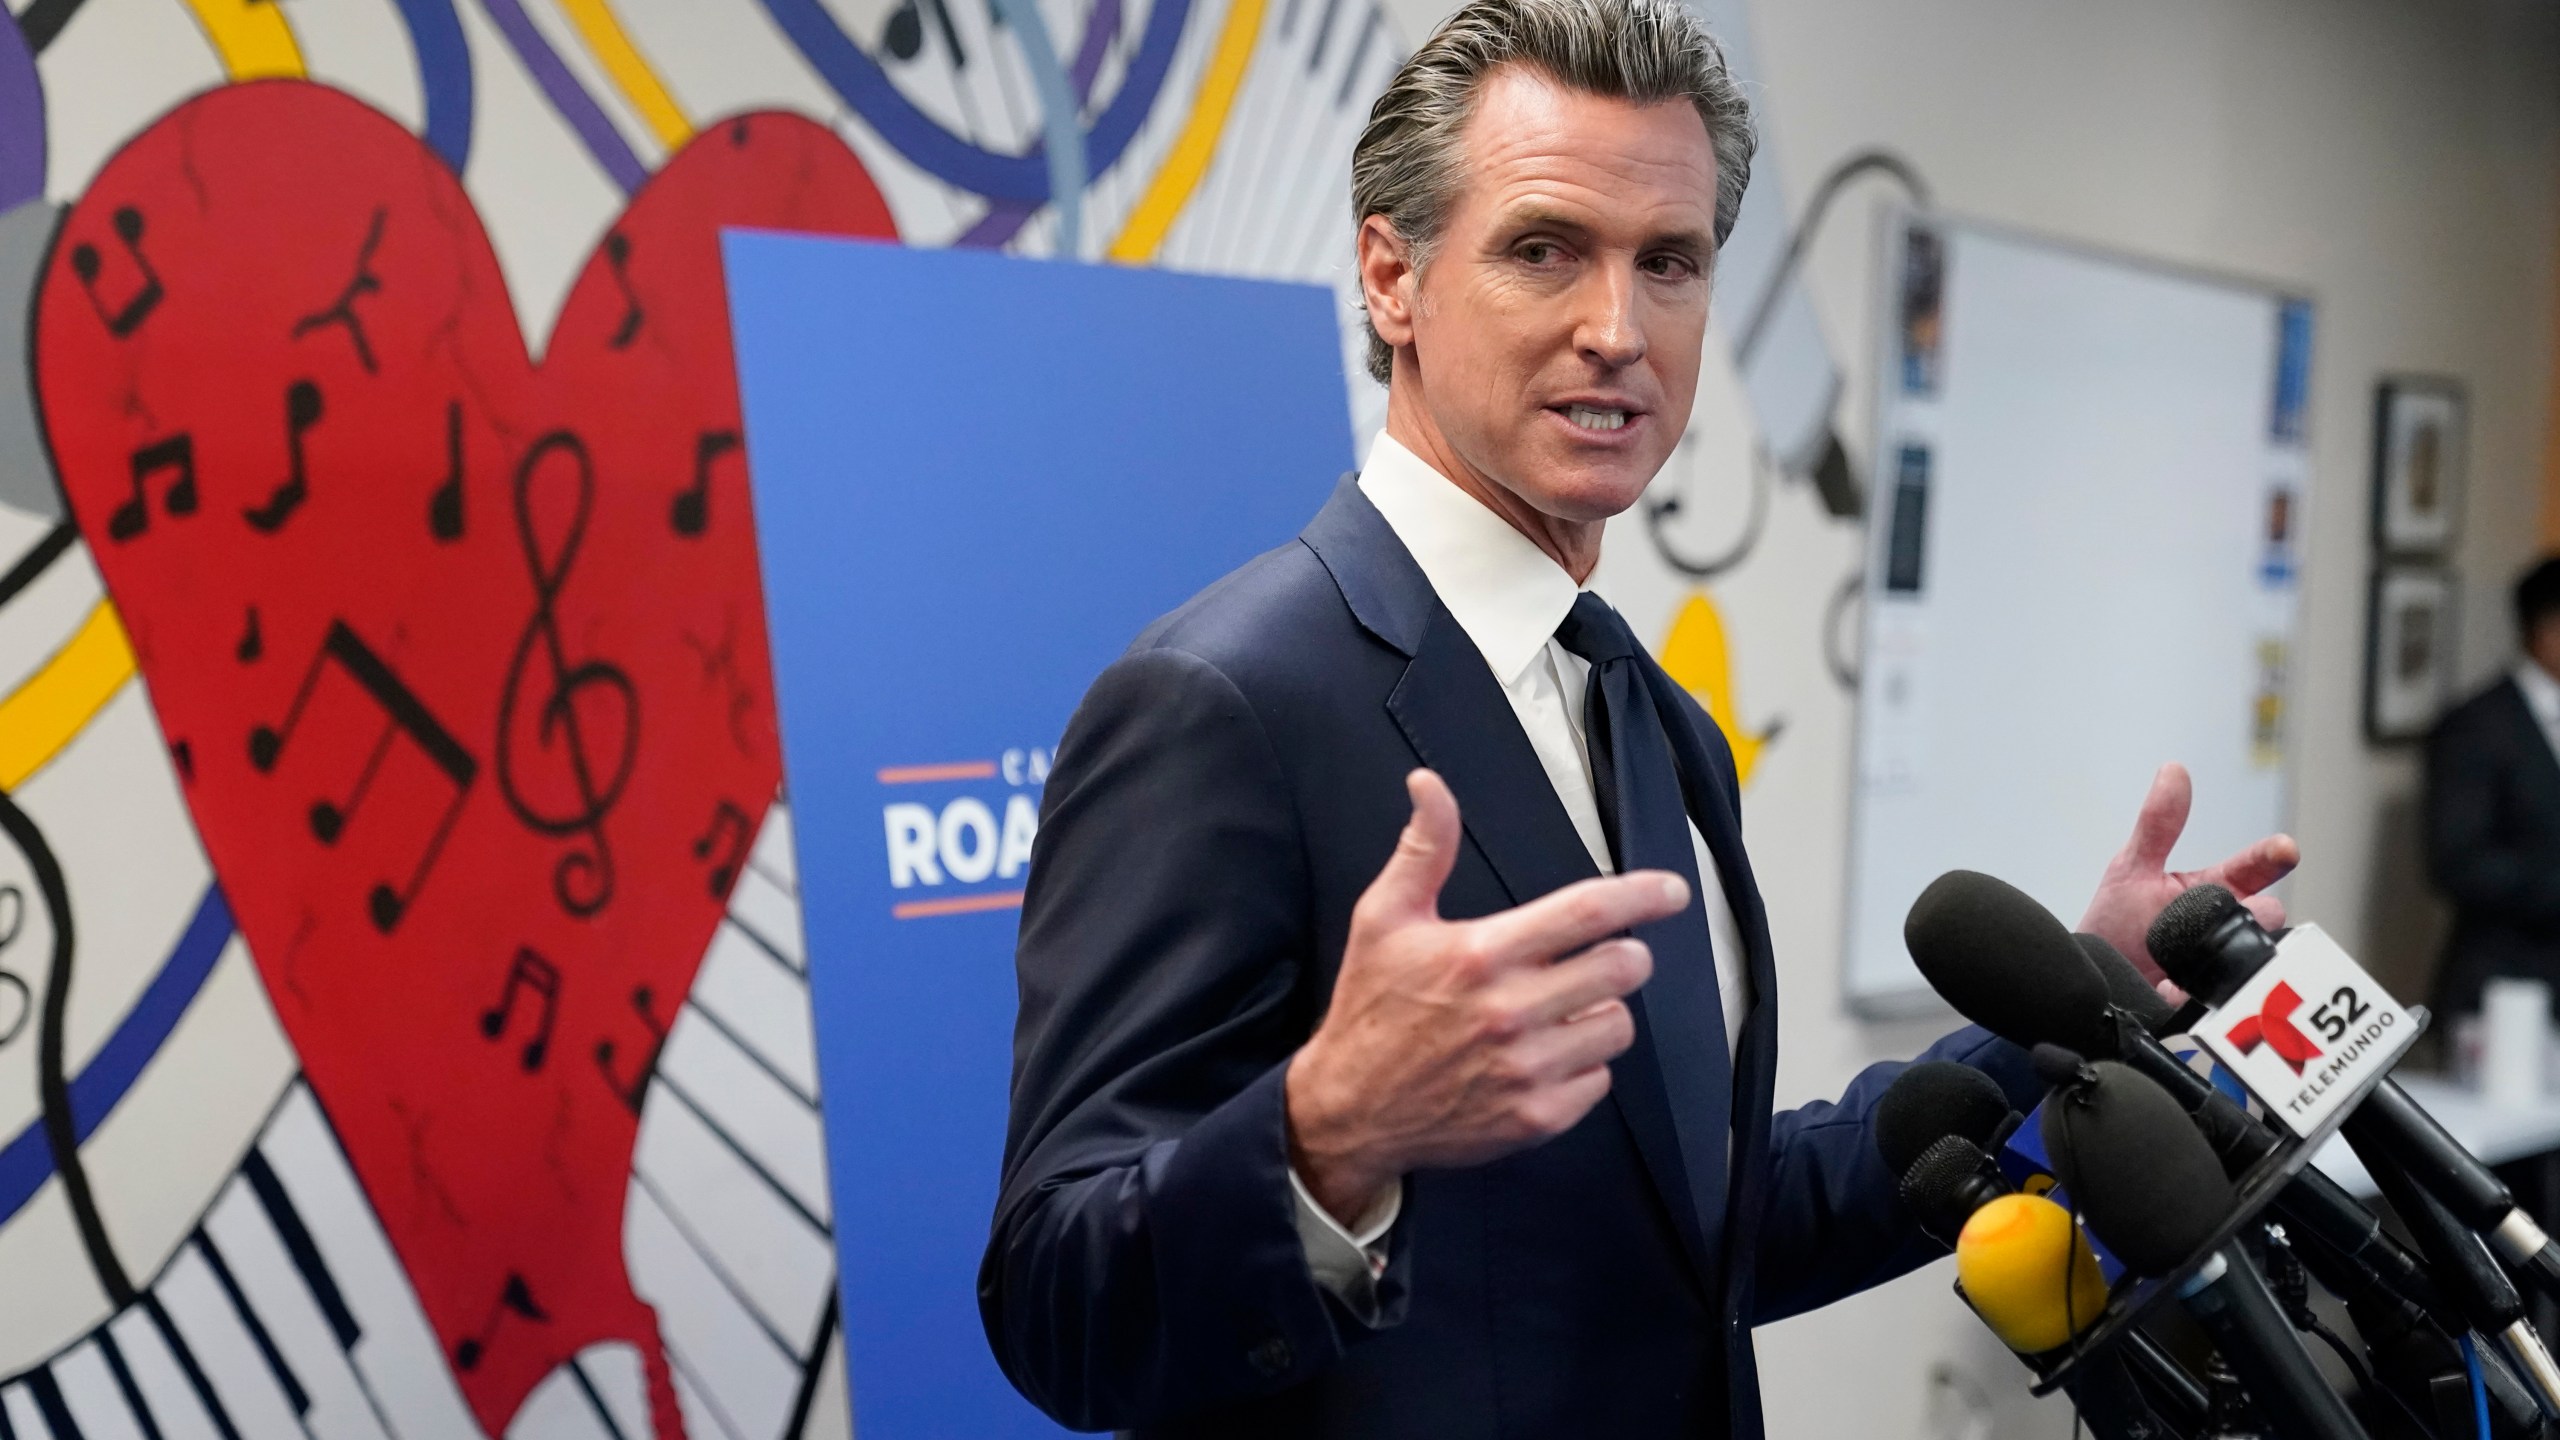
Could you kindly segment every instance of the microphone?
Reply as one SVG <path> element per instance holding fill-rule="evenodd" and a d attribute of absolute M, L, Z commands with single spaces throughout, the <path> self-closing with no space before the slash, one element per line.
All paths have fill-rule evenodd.
<path fill-rule="evenodd" d="M 2560 1298 L 2560 1248 L 2515 1202 L 2510 1189 L 2387 1076 L 2371 1089 L 2341 1128 L 2360 1158 L 2378 1172 L 2377 1160 L 2386 1157 L 2435 1194 L 2463 1224 L 2487 1237 L 2493 1249 L 2550 1294 Z M 2226 888 L 2202 884 L 2177 897 L 2155 920 L 2146 940 L 2169 976 L 2197 997 L 2220 1008 L 2276 955 L 2277 943 Z"/>
<path fill-rule="evenodd" d="M 2223 1167 L 2175 1100 L 2155 1084 L 2117 1061 L 2092 1063 L 2093 1079 L 2056 1093 L 2045 1107 L 2041 1133 L 2048 1153 L 2091 1229 L 2134 1272 L 2159 1277 L 2186 1262 L 2211 1238 L 2237 1202 Z M 2277 1436 L 2293 1440 L 2365 1440 L 2366 1432 L 2317 1369 L 2240 1243 L 2226 1242 L 2177 1294 L 2212 1337 Z"/>
<path fill-rule="evenodd" d="M 2520 1293 L 2475 1232 L 2467 1228 L 2407 1170 L 2381 1156 L 2383 1163 L 2368 1165 L 2380 1190 L 2424 1249 L 2435 1258 L 2475 1330 L 2497 1337 L 2532 1386 L 2560 1414 L 2560 1370 L 2530 1323 Z"/>
<path fill-rule="evenodd" d="M 1952 1061 L 1924 1061 L 1909 1067 L 1889 1085 L 1877 1105 L 1874 1134 L 1880 1155 L 1899 1183 L 1899 1192 L 1928 1235 L 1952 1249 L 1973 1211 L 2010 1189 L 1988 1152 L 2013 1115 L 2005 1094 L 1986 1074 Z"/>
<path fill-rule="evenodd" d="M 2165 1090 L 2186 1110 L 2231 1174 L 2243 1174 L 2279 1146 L 2279 1137 L 2160 1044 L 2150 1027 L 2170 1022 L 2176 1010 L 2102 937 L 2071 934 L 2033 898 L 1992 876 L 1958 869 L 1935 880 L 1911 907 L 1905 926 L 1906 944 L 1924 978 L 1964 1016 L 2025 1049 L 2044 1043 L 2128 1064 Z M 2458 1332 L 2463 1326 L 2412 1255 L 2387 1235 L 2378 1219 L 2324 1174 L 2308 1168 L 2284 1184 L 2271 1203 L 2278 1216 L 2341 1257 L 2369 1267 L 2375 1277 Z"/>
<path fill-rule="evenodd" d="M 2147 1034 L 2158 1035 L 2167 1032 L 2177 1010 L 2109 941 L 2095 934 L 2074 932 L 2072 938 L 2092 967 L 2097 970 L 2110 1005 L 2134 1019 Z"/>
<path fill-rule="evenodd" d="M 2046 1197 L 2013 1193 L 1994 1198 L 1977 1209 L 1964 1224 L 1956 1248 L 1958 1280 L 1975 1311 L 2005 1344 L 2026 1356 L 2060 1349 L 2104 1314 L 2109 1291 L 2093 1251 L 2063 1208 Z"/>
<path fill-rule="evenodd" d="M 2030 1208 L 2027 1234 L 2013 1235 L 2012 1223 L 1974 1231 L 1971 1221 L 2011 1202 L 2030 1202 L 2058 1214 L 2051 1201 L 2014 1194 L 1981 1143 L 1953 1132 L 1919 1144 L 1926 1127 L 1922 1105 L 1940 1086 L 1948 1096 L 1974 1087 L 1938 1072 L 1912 1082 L 1911 1075 L 1945 1062 L 1928 1062 L 1905 1072 L 1879 1102 L 1878 1142 L 1890 1165 L 1917 1146 L 1918 1154 L 1900 1182 L 1903 1196 L 1917 1213 L 1949 1223 L 1958 1257 L 1960 1292 L 1979 1316 L 2039 1375 L 2048 1375 L 2069 1357 L 2059 1348 L 2103 1312 L 2108 1290 L 2085 1239 L 2073 1234 L 2072 1325 L 2064 1328 L 2059 1266 L 2032 1265 L 2037 1239 L 2044 1239 L 2045 1261 L 2055 1259 L 2054 1237 L 2033 1232 L 2038 1217 Z M 2063 1387 L 2101 1440 L 2162 1440 L 2194 1432 L 2210 1411 L 2210 1397 L 2191 1375 L 2144 1333 L 2129 1328 L 2105 1352 L 2087 1357 Z M 1977 1131 L 1986 1109 L 1977 1092 L 1954 1102 Z M 1894 1127 L 1880 1123 L 1888 1107 L 1898 1112 Z M 2050 1339 L 2040 1352 L 2024 1348 Z M 1990 1133 L 2007 1128 L 2006 1115 Z"/>
<path fill-rule="evenodd" d="M 2095 935 L 2075 935 L 2084 955 L 2099 972 L 2109 996 L 2141 1023 L 2139 1031 L 2125 1035 L 2122 1058 L 2184 1105 L 2235 1177 L 2276 1148 L 2278 1137 L 2154 1038 L 2178 1013 L 2109 942 Z M 2386 1232 L 2380 1219 L 2322 1172 L 2306 1168 L 2279 1190 L 2269 1204 L 2274 1214 L 2338 1259 L 2356 1267 L 2361 1280 L 2379 1283 L 2402 1300 L 2417 1305 L 2442 1327 L 2459 1334 L 2463 1317 L 2441 1293 L 2418 1259 Z M 2148 997 L 2139 1009 L 2125 997 Z M 2315 1253 L 2314 1266 L 2332 1271 Z"/>

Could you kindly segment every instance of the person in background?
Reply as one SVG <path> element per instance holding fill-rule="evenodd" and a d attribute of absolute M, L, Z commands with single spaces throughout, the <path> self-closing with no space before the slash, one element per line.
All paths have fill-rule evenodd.
<path fill-rule="evenodd" d="M 2439 974 L 2436 1006 L 2449 1017 L 2477 1012 L 2484 983 L 2495 975 L 2545 980 L 2560 993 L 2560 556 L 2532 566 L 2516 585 L 2514 601 L 2523 655 L 2506 675 L 2441 719 L 2427 745 L 2424 818 L 2428 873 L 2456 908 L 2456 919 Z"/>

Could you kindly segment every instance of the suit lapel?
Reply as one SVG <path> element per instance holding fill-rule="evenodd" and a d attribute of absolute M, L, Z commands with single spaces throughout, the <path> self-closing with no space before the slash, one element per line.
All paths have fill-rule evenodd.
<path fill-rule="evenodd" d="M 1598 873 L 1483 656 L 1439 601 L 1410 555 L 1349 476 L 1300 538 L 1332 574 L 1350 609 L 1366 629 L 1411 658 L 1386 706 L 1420 758 L 1449 784 L 1458 802 L 1466 834 L 1515 905 Z M 1682 1164 L 1681 1135 L 1669 1105 L 1641 992 L 1629 1000 L 1637 1039 L 1613 1065 L 1612 1095 L 1701 1279 L 1717 1273 Z M 1724 1117 L 1700 1117 L 1714 1159 L 1722 1159 Z"/>

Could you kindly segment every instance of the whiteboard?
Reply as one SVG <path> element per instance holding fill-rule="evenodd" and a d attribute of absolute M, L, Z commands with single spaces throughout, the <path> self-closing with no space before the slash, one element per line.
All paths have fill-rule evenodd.
<path fill-rule="evenodd" d="M 2182 760 L 2195 776 L 2195 809 L 2172 865 L 2206 865 L 2283 826 L 2287 810 L 2286 715 L 2309 477 L 2303 425 L 2312 307 L 2272 288 L 2075 249 L 1978 224 L 1902 214 L 1888 225 L 1858 712 L 1844 955 L 1846 998 L 1864 1014 L 1926 1009 L 1933 1002 L 1902 944 L 1903 917 L 1930 879 L 1959 866 L 2001 876 L 2076 923 L 2106 861 L 2124 843 L 2150 776 L 2163 761 Z"/>

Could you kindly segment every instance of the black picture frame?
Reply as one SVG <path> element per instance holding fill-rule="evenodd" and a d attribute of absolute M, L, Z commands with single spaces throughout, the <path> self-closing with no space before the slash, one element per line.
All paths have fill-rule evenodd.
<path fill-rule="evenodd" d="M 2383 560 L 2373 565 L 2368 590 L 2363 717 L 2366 740 L 2376 745 L 2407 745 L 2424 739 L 2450 702 L 2458 649 L 2460 589 L 2456 572 L 2445 564 Z"/>
<path fill-rule="evenodd" d="M 2459 536 L 2468 461 L 2468 392 L 2458 379 L 2427 375 L 2385 376 L 2376 386 L 2371 469 L 2371 545 L 2376 556 L 2392 559 L 2448 559 Z"/>

